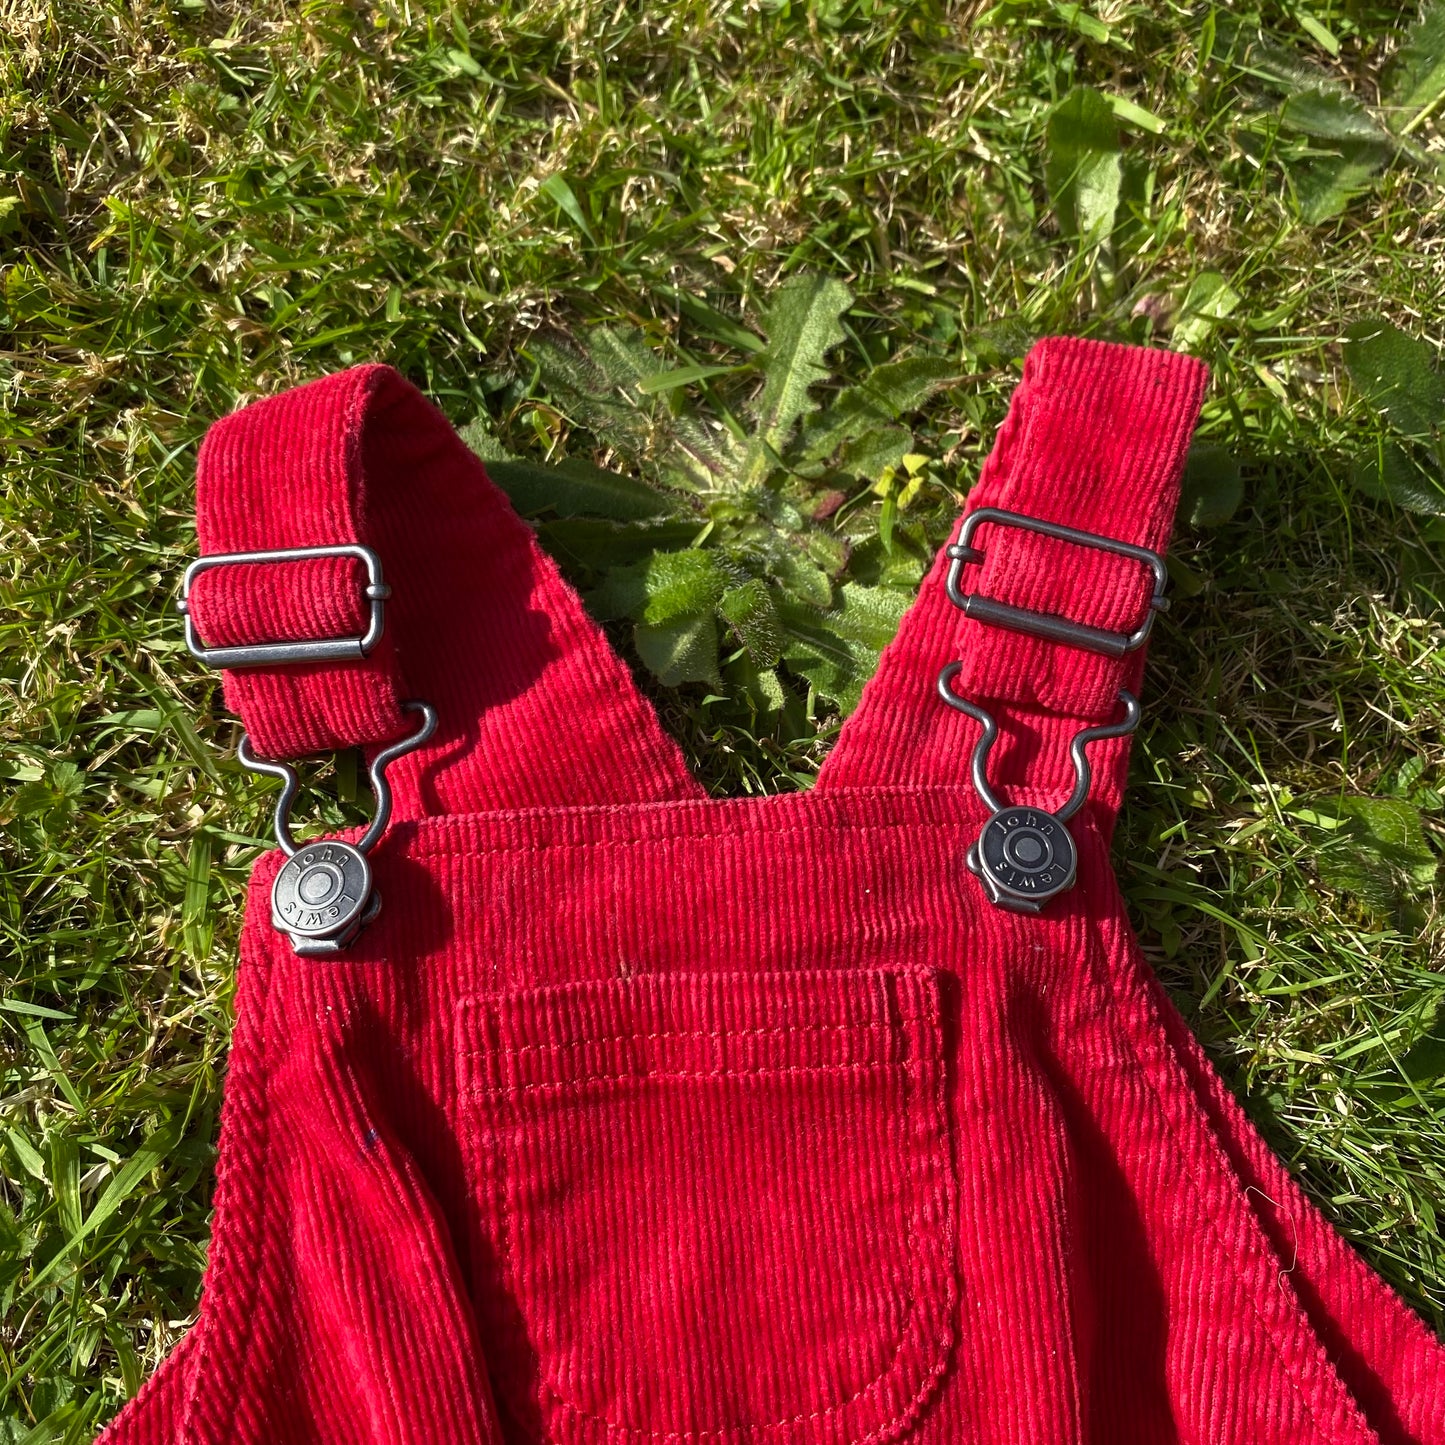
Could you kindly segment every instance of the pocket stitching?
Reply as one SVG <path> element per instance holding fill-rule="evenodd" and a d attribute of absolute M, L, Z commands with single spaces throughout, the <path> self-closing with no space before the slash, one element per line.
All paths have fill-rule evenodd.
<path fill-rule="evenodd" d="M 853 1440 L 853 1445 L 866 1445 L 892 1436 L 926 1402 L 946 1367 L 953 1340 L 953 1321 L 958 1293 L 954 1260 L 956 1250 L 949 1170 L 948 1123 L 943 1095 L 944 1071 L 937 1043 L 938 1021 L 923 1014 L 892 1024 L 871 1022 L 864 1027 L 890 1033 L 913 1022 L 935 1041 L 936 1085 L 930 1102 L 914 1074 L 921 1071 L 921 1050 L 913 1058 L 883 1060 L 862 1064 L 830 1064 L 773 1069 L 727 1069 L 697 1074 L 614 1074 L 552 1083 L 506 1084 L 492 1090 L 473 1083 L 470 1094 L 516 1094 L 543 1089 L 577 1090 L 589 1083 L 676 1077 L 716 1078 L 767 1075 L 845 1073 L 863 1069 L 898 1069 L 903 1077 L 904 1095 L 899 1112 L 907 1120 L 915 1107 L 922 1108 L 928 1125 L 928 1146 L 913 1149 L 908 1171 L 911 1201 L 905 1224 L 907 1258 L 914 1263 L 908 1277 L 905 1312 L 898 1338 L 883 1369 L 848 1397 L 817 1410 L 757 1424 L 683 1430 L 658 1429 L 611 1420 L 562 1395 L 548 1376 L 546 1363 L 529 1339 L 526 1346 L 535 1363 L 539 1387 L 561 1412 L 588 1427 L 639 1440 L 766 1439 L 808 1422 L 834 1419 L 867 1395 L 879 1393 L 893 1379 L 900 1356 L 911 1338 L 922 1294 L 923 1252 L 915 1247 L 926 1200 L 940 1220 L 942 1335 L 931 1340 L 921 1335 L 914 1342 L 921 1350 L 931 1344 L 936 1358 L 924 1370 L 916 1391 L 892 1415 Z M 490 1175 L 501 1225 L 504 1275 L 516 1280 L 512 1187 L 502 1160 L 498 1129 L 485 1128 Z M 791 1027 L 736 1031 L 787 1035 Z M 853 1024 L 816 1026 L 849 1029 Z M 622 1033 L 621 1040 L 645 1036 Z M 671 1031 L 650 1037 L 676 1037 Z"/>
<path fill-rule="evenodd" d="M 877 1021 L 855 1022 L 804 1022 L 790 1023 L 787 1027 L 765 1026 L 730 1029 L 669 1029 L 644 1032 L 633 1031 L 589 1035 L 584 1038 L 552 1042 L 531 1043 L 509 1046 L 507 1052 L 515 1054 L 544 1050 L 554 1051 L 592 1046 L 602 1043 L 637 1040 L 650 1041 L 678 1038 L 729 1038 L 768 1035 L 783 1036 L 796 1032 L 890 1032 L 891 1024 Z"/>
<path fill-rule="evenodd" d="M 584 1079 L 533 1081 L 507 1085 L 497 1090 L 475 1089 L 474 1094 L 516 1094 L 555 1091 L 578 1092 L 594 1085 L 676 1079 L 719 1079 L 859 1072 L 907 1068 L 898 1061 L 878 1060 L 810 1065 L 737 1067 L 730 1065 L 713 1070 L 659 1070 L 636 1074 L 616 1071 L 591 1075 Z"/>

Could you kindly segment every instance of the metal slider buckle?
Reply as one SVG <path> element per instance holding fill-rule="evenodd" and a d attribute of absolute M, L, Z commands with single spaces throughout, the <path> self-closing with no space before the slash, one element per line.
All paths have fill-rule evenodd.
<path fill-rule="evenodd" d="M 210 555 L 195 560 L 187 567 L 176 608 L 185 618 L 185 644 L 192 655 L 210 667 L 239 668 L 310 662 L 359 660 L 367 656 L 383 633 L 385 602 L 392 590 L 384 583 L 380 559 L 372 549 L 358 544 L 336 545 Z M 364 635 L 210 647 L 199 641 L 190 611 L 190 594 L 196 578 L 206 569 L 234 564 L 282 563 L 314 558 L 352 556 L 364 562 L 368 579 L 361 593 L 370 603 L 369 623 Z"/>
<path fill-rule="evenodd" d="M 1159 612 L 1167 609 L 1165 563 L 1157 552 L 1113 538 L 995 508 L 979 508 L 966 516 L 957 542 L 946 549 L 950 562 L 945 585 L 950 601 L 976 621 L 1119 659 L 1144 644 Z M 987 776 L 988 757 L 999 732 L 994 719 L 984 708 L 956 694 L 952 685 L 963 666 L 955 661 L 944 668 L 936 680 L 940 700 L 979 723 L 983 730 L 972 754 L 971 775 L 974 790 L 991 814 L 965 859 L 968 867 L 980 880 L 987 898 L 998 908 L 1037 916 L 1051 899 L 1075 886 L 1078 851 L 1066 823 L 1085 805 L 1091 785 L 1091 769 L 1085 749 L 1090 742 L 1127 736 L 1138 726 L 1140 707 L 1128 690 L 1118 690 L 1125 716 L 1118 722 L 1083 728 L 1072 738 L 1069 749 L 1076 783 L 1068 799 L 1056 809 L 1005 804 L 992 789 Z M 984 521 L 1014 527 L 1130 558 L 1150 568 L 1155 583 L 1145 619 L 1132 633 L 1114 632 L 959 589 L 964 564 L 983 561 L 984 553 L 972 545 L 973 534 Z"/>
<path fill-rule="evenodd" d="M 965 517 L 958 541 L 945 549 L 951 562 L 945 582 L 949 599 L 973 620 L 1116 658 L 1139 648 L 1148 638 L 1158 613 L 1167 610 L 1167 572 L 1163 558 L 1152 550 L 1098 534 L 996 508 L 978 508 Z M 985 554 L 971 544 L 976 529 L 985 522 L 1013 527 L 1133 559 L 1148 567 L 1154 576 L 1154 588 L 1143 623 L 1131 633 L 1115 632 L 1080 623 L 1062 616 L 1020 607 L 977 593 L 965 593 L 959 590 L 963 565 L 982 561 Z"/>

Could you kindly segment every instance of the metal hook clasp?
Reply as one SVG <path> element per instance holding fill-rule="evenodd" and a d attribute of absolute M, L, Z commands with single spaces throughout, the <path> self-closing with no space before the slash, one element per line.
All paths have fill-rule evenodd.
<path fill-rule="evenodd" d="M 1126 710 L 1122 722 L 1083 728 L 1070 742 L 1069 753 L 1075 772 L 1075 787 L 1067 800 L 1056 810 L 1005 805 L 992 790 L 987 777 L 988 758 L 999 733 L 995 720 L 985 709 L 959 696 L 951 687 L 963 664 L 955 661 L 941 670 L 937 681 L 938 696 L 951 707 L 976 720 L 983 730 L 971 758 L 971 779 L 975 790 L 992 814 L 967 856 L 968 867 L 979 877 L 991 902 L 1016 912 L 1038 914 L 1046 902 L 1074 885 L 1077 868 L 1077 850 L 1066 824 L 1083 806 L 1090 791 L 1092 772 L 1085 748 L 1093 741 L 1130 735 L 1136 728 L 1142 714 L 1136 698 L 1124 688 L 1118 692 Z"/>
<path fill-rule="evenodd" d="M 283 786 L 274 811 L 275 838 L 288 860 L 278 874 L 272 890 L 272 925 L 289 936 L 298 955 L 326 955 L 340 953 L 379 912 L 382 897 L 374 888 L 367 856 L 386 830 L 392 811 L 392 794 L 385 775 L 391 762 L 423 745 L 437 729 L 437 715 L 431 705 L 419 700 L 402 703 L 403 709 L 422 713 L 422 724 L 413 734 L 379 751 L 367 770 L 377 807 L 371 823 L 356 844 L 326 838 L 298 846 L 291 832 L 291 809 L 300 786 L 296 770 L 282 761 L 257 758 L 251 751 L 249 738 L 243 735 L 237 749 L 237 758 L 246 769 L 282 779 Z"/>

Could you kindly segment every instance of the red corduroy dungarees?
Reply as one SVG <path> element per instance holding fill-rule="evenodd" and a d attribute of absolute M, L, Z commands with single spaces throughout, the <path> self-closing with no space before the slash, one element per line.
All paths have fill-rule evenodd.
<path fill-rule="evenodd" d="M 1108 842 L 1125 777 L 1127 738 L 1094 742 L 1092 795 L 1072 823 L 1079 881 L 1034 917 L 993 906 L 966 860 L 991 815 L 969 778 L 979 726 L 940 698 L 937 677 L 1000 723 L 986 778 L 1005 803 L 1054 809 L 1075 784 L 1069 746 L 1081 729 L 1118 721 L 1120 688 L 1138 691 L 1142 653 L 1112 658 L 968 618 L 947 594 L 952 561 L 967 592 L 1127 634 L 1147 612 L 1151 580 L 1136 560 L 995 522 L 979 526 L 967 558 L 940 557 L 810 793 L 709 799 L 583 607 L 441 415 L 392 370 L 364 366 L 256 404 L 214 426 L 200 454 L 199 529 L 203 554 L 364 542 L 379 554 L 391 589 L 381 640 L 364 659 L 231 670 L 225 689 L 261 759 L 393 741 L 417 727 L 403 701 L 424 698 L 440 720 L 431 741 L 392 765 L 396 814 L 370 859 L 384 906 L 335 957 L 300 957 L 270 919 L 276 853 L 258 864 L 248 907 L 222 1124 L 213 1241 L 198 1323 L 102 1437 L 106 1445 L 498 1445 L 882 1445 L 1445 1442 L 1445 1349 L 1327 1224 L 1250 1126 L 1139 955 L 1109 866 Z M 993 506 L 1159 550 L 1164 545 L 1206 374 L 1196 361 L 1162 352 L 1056 338 L 1037 345 L 970 506 Z M 363 633 L 366 575 L 351 556 L 218 566 L 196 577 L 189 617 L 210 646 Z"/>

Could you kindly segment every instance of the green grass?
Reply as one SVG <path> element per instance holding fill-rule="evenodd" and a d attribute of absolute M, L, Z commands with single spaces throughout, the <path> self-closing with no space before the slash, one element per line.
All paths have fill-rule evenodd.
<path fill-rule="evenodd" d="M 801 271 L 844 279 L 856 297 L 833 361 L 843 381 L 900 352 L 950 357 L 964 380 L 932 399 L 912 427 L 927 469 L 906 517 L 935 544 L 988 450 L 1029 338 L 1054 331 L 1189 344 L 1215 369 L 1200 440 L 1242 461 L 1244 500 L 1228 521 L 1178 534 L 1175 607 L 1158 636 L 1118 858 L 1148 952 L 1220 1068 L 1325 1210 L 1442 1333 L 1445 1326 L 1445 935 L 1436 906 L 1445 675 L 1441 522 L 1376 499 L 1351 481 L 1386 425 L 1347 382 L 1338 342 L 1349 322 L 1376 312 L 1432 342 L 1439 334 L 1442 133 L 1432 109 L 1411 116 L 1407 150 L 1348 151 L 1280 112 L 1279 55 L 1243 45 L 1259 34 L 1373 105 L 1401 28 L 1399 6 L 1352 1 L 1229 7 L 1240 33 L 1201 5 L 1014 3 L 528 3 L 14 0 L 0 8 L 0 434 L 5 448 L 0 585 L 0 921 L 5 938 L 0 1040 L 0 1443 L 88 1440 L 192 1320 L 203 1267 L 241 888 L 266 828 L 269 786 L 239 771 L 216 683 L 185 654 L 171 603 L 192 538 L 193 448 L 208 422 L 245 400 L 365 358 L 398 365 L 461 423 L 484 411 L 519 456 L 624 462 L 545 403 L 524 350 L 539 329 L 630 322 L 675 364 L 733 359 L 727 322 L 755 324 L 782 280 Z M 798 787 L 816 767 L 835 720 L 805 689 L 773 720 L 697 685 L 649 686 L 698 771 L 722 792 Z M 1049 113 L 1078 84 L 1119 99 L 1125 204 L 1105 245 L 1080 244 L 1049 200 Z M 849 525 L 877 529 L 883 498 L 854 482 Z"/>

